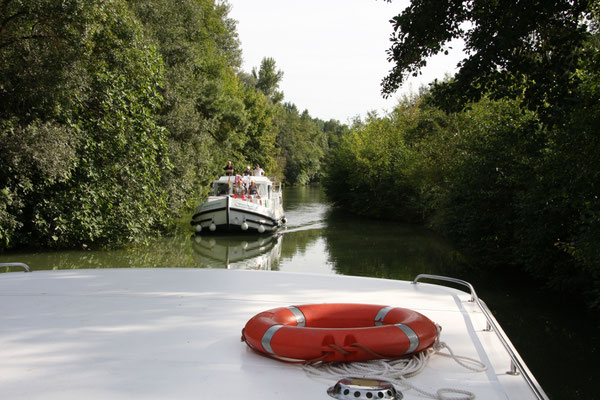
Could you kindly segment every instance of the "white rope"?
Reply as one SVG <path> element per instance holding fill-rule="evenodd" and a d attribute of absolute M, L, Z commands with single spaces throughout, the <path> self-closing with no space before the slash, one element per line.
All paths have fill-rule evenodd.
<path fill-rule="evenodd" d="M 358 377 L 384 380 L 407 389 L 411 389 L 429 398 L 436 400 L 475 400 L 475 395 L 471 392 L 465 390 L 450 388 L 441 388 L 435 393 L 429 393 L 411 384 L 406 379 L 417 375 L 424 369 L 430 357 L 435 354 L 451 358 L 461 366 L 474 372 L 484 372 L 488 367 L 480 361 L 472 358 L 455 355 L 447 344 L 437 341 L 432 347 L 408 358 L 392 360 L 376 360 L 361 362 L 337 363 L 327 363 L 321 362 L 310 364 L 305 364 L 303 368 L 307 375 L 314 378 L 338 381 L 344 377 Z M 449 354 L 440 351 L 447 348 Z"/>
<path fill-rule="evenodd" d="M 455 355 L 449 346 L 444 342 L 439 342 L 434 345 L 435 354 L 442 356 L 451 358 L 457 363 L 466 369 L 470 370 L 474 372 L 483 372 L 487 370 L 487 366 L 482 362 L 478 360 L 464 356 L 459 356 Z M 443 353 L 440 351 L 444 348 L 448 350 L 449 354 Z"/>

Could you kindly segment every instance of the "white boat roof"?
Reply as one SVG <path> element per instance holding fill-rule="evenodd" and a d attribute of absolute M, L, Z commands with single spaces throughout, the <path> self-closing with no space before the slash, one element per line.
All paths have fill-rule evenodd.
<path fill-rule="evenodd" d="M 244 180 L 252 180 L 257 184 L 261 183 L 265 183 L 272 184 L 275 180 L 265 176 L 242 176 L 243 181 Z M 213 182 L 222 183 L 229 183 L 233 185 L 235 182 L 235 176 L 222 176 Z"/>
<path fill-rule="evenodd" d="M 434 393 L 439 388 L 452 387 L 473 392 L 478 399 L 535 399 L 521 375 L 509 375 L 510 359 L 494 332 L 485 331 L 486 318 L 467 293 L 443 286 L 402 281 L 332 275 L 217 269 L 167 269 L 108 269 L 17 272 L 0 274 L 0 391 L 5 399 L 145 399 L 213 399 L 217 398 L 263 400 L 288 399 L 331 399 L 325 391 L 336 382 L 325 382 L 309 377 L 300 365 L 285 363 L 258 355 L 240 341 L 241 331 L 248 320 L 257 313 L 282 306 L 329 302 L 369 303 L 410 308 L 423 314 L 443 327 L 442 338 L 456 354 L 480 360 L 488 366 L 487 372 L 473 372 L 460 367 L 452 359 L 433 355 L 423 373 L 409 379 L 411 384 Z M 403 389 L 404 399 L 423 399 L 416 391 Z"/>

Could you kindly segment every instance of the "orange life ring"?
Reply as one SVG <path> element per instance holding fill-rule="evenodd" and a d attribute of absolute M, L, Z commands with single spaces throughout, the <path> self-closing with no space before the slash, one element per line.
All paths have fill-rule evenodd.
<path fill-rule="evenodd" d="M 250 348 L 264 355 L 286 361 L 335 361 L 339 362 L 360 361 L 383 358 L 390 359 L 406 356 L 419 352 L 433 345 L 439 333 L 438 326 L 422 314 L 409 309 L 378 305 L 354 304 L 312 304 L 277 308 L 259 313 L 249 320 L 242 331 L 242 340 L 246 342 Z"/>

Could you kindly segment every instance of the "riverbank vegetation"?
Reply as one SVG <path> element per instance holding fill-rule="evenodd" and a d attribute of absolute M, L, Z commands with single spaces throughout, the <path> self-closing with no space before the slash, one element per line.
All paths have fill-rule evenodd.
<path fill-rule="evenodd" d="M 394 19 L 396 31 L 390 56 L 398 65 L 383 82 L 384 92 L 390 93 L 410 74 L 422 68 L 425 57 L 443 50 L 443 44 L 452 37 L 463 37 L 470 52 L 455 77 L 435 84 L 415 96 L 404 98 L 392 112 L 384 116 L 373 115 L 354 124 L 330 157 L 329 175 L 325 182 L 328 195 L 337 205 L 365 215 L 426 224 L 449 238 L 480 268 L 514 268 L 522 270 L 560 292 L 573 294 L 600 309 L 600 161 L 600 38 L 598 28 L 598 7 L 586 2 L 555 2 L 542 9 L 534 5 L 527 7 L 469 8 L 457 2 L 455 10 L 438 10 L 428 2 L 414 1 L 403 13 Z M 430 31 L 433 17 L 440 18 L 441 31 Z"/>
<path fill-rule="evenodd" d="M 273 59 L 267 58 L 249 74 L 241 70 L 242 55 L 234 21 L 228 17 L 229 5 L 215 0 L 186 0 L 175 2 L 164 0 L 21 0 L 7 0 L 0 7 L 0 250 L 22 246 L 63 247 L 137 243 L 170 229 L 176 217 L 194 205 L 206 194 L 209 181 L 220 174 L 229 159 L 240 172 L 247 165 L 260 164 L 266 171 L 290 184 L 306 183 L 317 178 L 329 144 L 344 126 L 336 121 L 320 121 L 284 102 L 279 86 L 284 73 L 278 70 Z"/>
<path fill-rule="evenodd" d="M 303 184 L 323 179 L 330 200 L 342 207 L 370 216 L 425 224 L 451 239 L 475 264 L 491 268 L 518 268 L 559 290 L 582 294 L 590 304 L 600 308 L 600 176 L 600 47 L 598 2 L 560 1 L 528 6 L 513 1 L 499 5 L 453 2 L 451 7 L 423 0 L 416 0 L 393 20 L 394 29 L 389 57 L 396 65 L 382 83 L 384 95 L 390 95 L 432 55 L 444 51 L 449 39 L 463 38 L 468 53 L 455 76 L 405 98 L 388 114 L 371 113 L 347 126 L 335 120 L 321 121 L 287 101 L 279 86 L 285 74 L 269 56 L 249 72 L 241 70 L 242 51 L 227 3 L 214 0 L 7 0 L 0 7 L 0 250 L 22 247 L 82 247 L 139 243 L 171 229 L 175 219 L 205 196 L 210 182 L 230 159 L 237 170 L 257 164 L 288 184 Z"/>

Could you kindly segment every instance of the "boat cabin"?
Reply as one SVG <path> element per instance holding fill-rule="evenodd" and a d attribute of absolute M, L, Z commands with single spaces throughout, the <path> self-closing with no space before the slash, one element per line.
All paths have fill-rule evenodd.
<path fill-rule="evenodd" d="M 259 195 L 261 199 L 271 199 L 271 194 L 273 187 L 273 182 L 265 177 L 258 177 L 238 176 L 247 191 L 249 189 L 252 181 L 255 183 Z M 236 176 L 223 176 L 213 182 L 213 196 L 234 196 L 234 189 L 236 185 Z M 279 183 L 275 188 L 277 192 L 279 189 Z"/>

